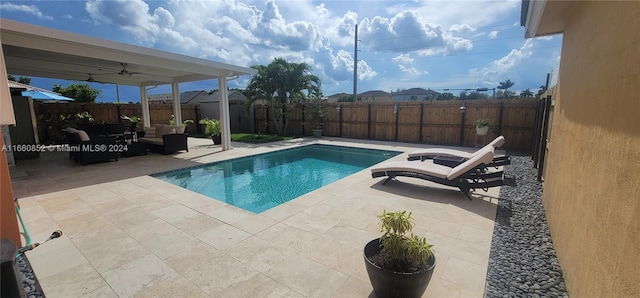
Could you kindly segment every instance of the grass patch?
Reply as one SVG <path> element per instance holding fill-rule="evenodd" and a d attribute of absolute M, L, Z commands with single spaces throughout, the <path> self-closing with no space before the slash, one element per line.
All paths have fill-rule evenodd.
<path fill-rule="evenodd" d="M 235 134 L 231 134 L 231 140 L 233 141 L 258 144 L 256 143 L 264 143 L 280 141 L 293 139 L 294 137 L 289 136 L 267 135 L 261 135 L 245 133 L 239 133 Z"/>

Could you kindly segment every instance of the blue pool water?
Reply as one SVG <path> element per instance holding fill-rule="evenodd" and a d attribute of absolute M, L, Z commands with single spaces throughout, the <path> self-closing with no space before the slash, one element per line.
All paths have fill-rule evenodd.
<path fill-rule="evenodd" d="M 255 213 L 259 213 L 286 202 L 399 154 L 400 152 L 356 148 L 327 145 L 316 144 L 213 163 L 174 171 L 152 175 L 162 180 Z"/>

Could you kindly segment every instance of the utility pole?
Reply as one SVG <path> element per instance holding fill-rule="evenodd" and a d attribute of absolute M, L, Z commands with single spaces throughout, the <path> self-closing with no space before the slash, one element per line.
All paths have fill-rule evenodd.
<path fill-rule="evenodd" d="M 355 28 L 354 51 L 354 64 L 353 95 L 353 102 L 357 102 L 357 84 L 358 76 L 357 78 L 358 58 L 358 30 L 358 26 L 356 23 Z"/>

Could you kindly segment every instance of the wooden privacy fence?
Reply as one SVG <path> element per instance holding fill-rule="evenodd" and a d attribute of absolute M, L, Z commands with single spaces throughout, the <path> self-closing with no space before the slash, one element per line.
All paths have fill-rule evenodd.
<path fill-rule="evenodd" d="M 473 147 L 487 143 L 500 134 L 507 140 L 503 148 L 514 150 L 527 150 L 531 149 L 536 110 L 536 99 L 519 99 L 517 100 L 469 100 L 393 102 L 367 103 L 324 103 L 325 115 L 323 135 L 328 136 L 387 141 Z M 285 105 L 288 122 L 286 135 L 312 135 L 310 122 L 302 104 Z M 254 123 L 255 131 L 276 133 L 272 123 L 273 113 L 267 106 L 257 105 L 254 109 Z M 479 118 L 489 118 L 491 122 L 490 130 L 487 136 L 477 136 L 473 124 Z M 461 109 L 463 103 L 466 108 L 463 113 Z"/>

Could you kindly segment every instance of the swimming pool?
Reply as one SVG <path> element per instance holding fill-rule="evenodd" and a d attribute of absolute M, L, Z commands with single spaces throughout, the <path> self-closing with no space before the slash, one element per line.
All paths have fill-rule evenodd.
<path fill-rule="evenodd" d="M 343 178 L 401 153 L 396 151 L 377 150 L 318 144 L 299 147 L 228 160 L 167 172 L 151 175 L 154 177 L 229 204 L 255 213 L 259 213 L 274 207 Z"/>

